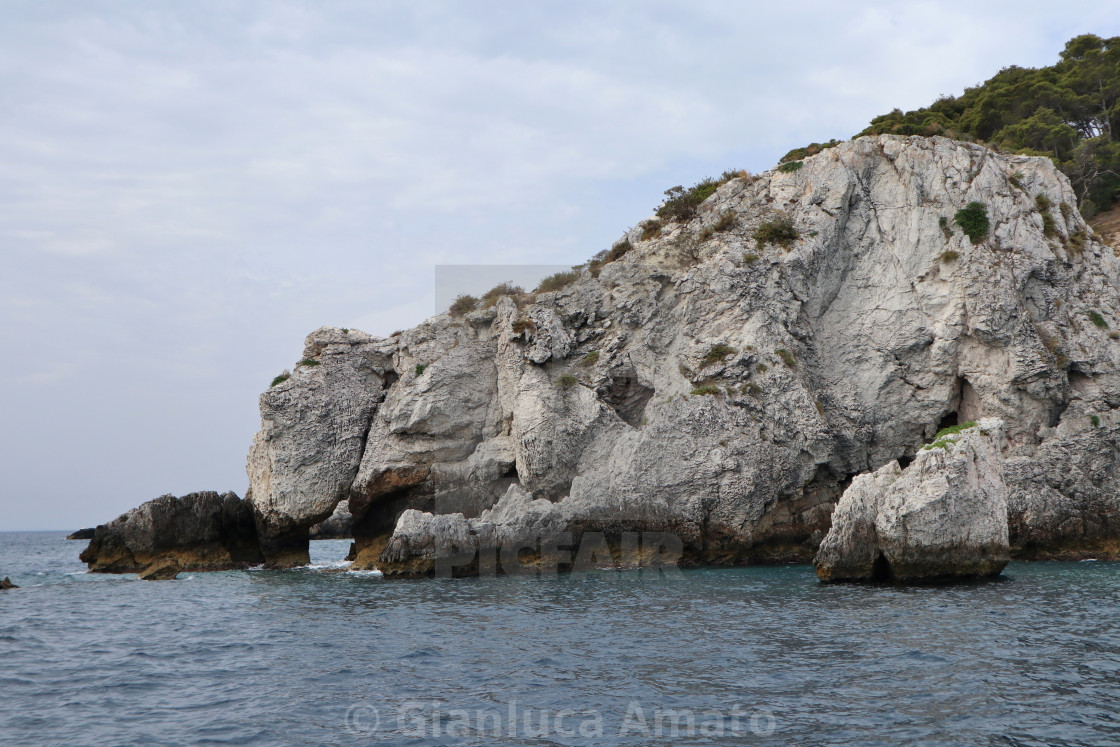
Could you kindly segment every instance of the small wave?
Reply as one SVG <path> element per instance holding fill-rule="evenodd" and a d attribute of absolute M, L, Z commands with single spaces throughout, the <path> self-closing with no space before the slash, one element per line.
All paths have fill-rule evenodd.
<path fill-rule="evenodd" d="M 380 570 L 375 569 L 371 570 L 352 570 L 346 571 L 350 575 L 372 577 L 381 577 L 384 575 Z"/>
<path fill-rule="evenodd" d="M 347 568 L 351 565 L 351 561 L 344 561 L 346 560 L 319 564 L 310 564 L 302 567 L 311 570 L 338 570 Z"/>

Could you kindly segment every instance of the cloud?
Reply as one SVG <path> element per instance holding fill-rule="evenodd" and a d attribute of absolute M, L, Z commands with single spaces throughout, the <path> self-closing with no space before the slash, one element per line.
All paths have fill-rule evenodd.
<path fill-rule="evenodd" d="M 17 2 L 0 5 L 0 88 L 6 107 L 0 122 L 0 217 L 0 338 L 9 359 L 0 371 L 6 427 L 0 438 L 0 466 L 7 478 L 0 510 L 13 529 L 96 523 L 159 493 L 205 488 L 244 490 L 244 454 L 257 423 L 255 397 L 272 376 L 298 359 L 304 334 L 325 323 L 384 333 L 419 322 L 434 307 L 433 268 L 439 264 L 577 264 L 650 213 L 664 189 L 733 167 L 763 170 L 792 146 L 856 133 L 875 114 L 920 105 L 986 79 L 1005 64 L 1049 65 L 1066 39 L 1085 30 L 1114 36 L 1120 23 L 1107 4 L 992 2 L 751 3 L 642 1 L 541 3 L 475 2 L 91 2 L 74 5 Z"/>

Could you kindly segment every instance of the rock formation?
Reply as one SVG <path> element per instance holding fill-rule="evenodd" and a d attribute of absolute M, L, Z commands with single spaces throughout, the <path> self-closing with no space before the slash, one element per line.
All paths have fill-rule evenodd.
<path fill-rule="evenodd" d="M 309 538 L 313 540 L 340 539 L 347 539 L 352 538 L 352 517 L 349 511 L 349 500 L 341 500 L 331 516 L 319 523 L 312 526 L 309 530 Z"/>
<path fill-rule="evenodd" d="M 175 580 L 178 574 L 182 569 L 177 561 L 174 557 L 164 557 L 153 562 L 140 572 L 139 577 L 142 580 Z"/>
<path fill-rule="evenodd" d="M 1109 488 L 1118 472 L 1119 343 L 1109 331 L 1120 319 L 1120 261 L 1080 218 L 1067 180 L 1044 158 L 1009 156 L 945 138 L 878 136 L 842 143 L 789 168 L 727 180 L 688 221 L 640 224 L 566 288 L 533 296 L 502 296 L 495 305 L 456 317 L 445 313 L 389 339 L 326 327 L 310 335 L 303 359 L 314 361 L 262 396 L 262 428 L 250 456 L 251 495 L 263 536 L 297 551 L 269 556 L 278 565 L 301 560 L 307 531 L 348 497 L 360 567 L 408 565 L 413 554 L 431 552 L 416 532 L 443 516 L 480 519 L 516 536 L 527 521 L 579 532 L 665 531 L 682 538 L 685 562 L 729 563 L 811 559 L 829 526 L 831 511 L 853 477 L 897 460 L 906 463 L 943 426 L 988 415 L 1005 421 L 1011 546 L 1025 557 L 1069 548 L 1101 553 L 1120 536 L 1120 500 Z M 966 236 L 954 216 L 975 201 L 990 224 L 986 235 Z M 769 230 L 785 221 L 796 239 Z"/>
<path fill-rule="evenodd" d="M 65 538 L 68 540 L 89 540 L 93 538 L 95 532 L 95 528 L 82 528 L 70 534 Z"/>
<path fill-rule="evenodd" d="M 875 471 L 858 476 L 842 496 L 832 516 L 832 525 L 814 561 L 819 578 L 824 581 L 881 580 L 905 581 L 998 575 L 1009 560 L 1007 496 L 1000 451 L 1004 441 L 1002 421 L 984 418 L 979 424 L 954 433 L 939 434 L 934 442 L 922 448 L 905 471 L 895 460 Z"/>
<path fill-rule="evenodd" d="M 18 586 L 12 583 L 8 577 L 4 577 L 0 582 L 0 590 L 5 590 L 19 588 Z"/>
<path fill-rule="evenodd" d="M 460 315 L 442 314 L 388 339 L 333 327 L 310 334 L 298 366 L 260 397 L 262 426 L 249 453 L 249 494 L 263 557 L 275 567 L 307 563 L 308 531 L 348 500 L 358 567 L 412 574 L 496 540 L 524 543 L 560 531 L 574 541 L 602 536 L 617 559 L 634 533 L 678 537 L 685 563 L 810 561 L 830 526 L 832 510 L 855 476 L 898 462 L 901 470 L 942 427 L 982 417 L 1001 418 L 1007 431 L 1003 465 L 1012 554 L 1023 558 L 1106 554 L 1120 550 L 1120 497 L 1112 487 L 1120 473 L 1120 304 L 1120 260 L 1081 219 L 1068 180 L 1045 158 L 1004 155 L 976 145 L 940 138 L 876 136 L 846 142 L 760 176 L 732 175 L 689 216 L 642 222 L 558 291 L 500 296 L 494 304 Z"/>
<path fill-rule="evenodd" d="M 219 570 L 263 563 L 251 507 L 232 493 L 198 492 L 178 498 L 168 495 L 149 501 L 106 524 L 97 527 L 92 540 L 80 557 L 95 572 L 142 573 L 174 565 L 177 570 Z"/>

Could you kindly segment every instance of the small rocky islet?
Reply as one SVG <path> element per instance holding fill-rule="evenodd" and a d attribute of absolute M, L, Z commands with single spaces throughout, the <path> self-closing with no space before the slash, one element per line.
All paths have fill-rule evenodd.
<path fill-rule="evenodd" d="M 328 326 L 309 334 L 299 363 L 259 397 L 262 425 L 249 451 L 247 497 L 213 493 L 160 497 L 96 529 L 82 557 L 91 570 L 173 577 L 173 571 L 307 564 L 309 536 L 353 536 L 355 569 L 379 569 L 387 576 L 432 575 L 443 562 L 461 575 L 483 572 L 482 558 L 497 547 L 539 548 L 541 537 L 600 538 L 614 563 L 643 562 L 643 550 L 627 558 L 627 535 L 657 532 L 677 539 L 682 565 L 812 562 L 822 580 L 914 580 L 995 575 L 1012 559 L 1112 558 L 1120 554 L 1120 415 L 1120 257 L 1081 217 L 1070 182 L 1048 158 L 1010 155 L 945 137 L 879 135 L 856 138 L 759 175 L 725 173 L 701 202 L 641 223 L 594 260 L 527 293 L 508 286 L 387 338 Z"/>

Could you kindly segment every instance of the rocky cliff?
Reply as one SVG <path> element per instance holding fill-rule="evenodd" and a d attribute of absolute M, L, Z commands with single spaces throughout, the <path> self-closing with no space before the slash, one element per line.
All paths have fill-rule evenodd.
<path fill-rule="evenodd" d="M 686 561 L 718 563 L 811 559 L 829 526 L 832 510 L 854 476 L 896 460 L 905 466 L 940 427 L 986 415 L 1007 424 L 1003 450 L 1011 546 L 1019 556 L 1059 556 L 1115 550 L 1120 532 L 1120 497 L 1116 496 L 1120 343 L 1111 329 L 1120 323 L 1120 258 L 1082 221 L 1067 179 L 1047 159 L 1008 155 L 944 138 L 863 137 L 759 176 L 742 175 L 725 182 L 685 221 L 644 221 L 563 289 L 508 297 L 459 317 L 443 314 L 389 339 L 331 327 L 313 332 L 291 377 L 261 395 L 262 427 L 249 454 L 250 494 L 266 559 L 278 566 L 306 561 L 307 531 L 348 498 L 360 566 L 411 569 L 408 546 L 421 546 L 425 526 L 438 533 L 447 515 L 460 514 L 468 534 L 530 539 L 543 528 L 603 532 L 615 544 L 623 532 L 668 531 L 681 538 Z M 971 204 L 989 224 L 986 233 L 955 215 Z"/>
<path fill-rule="evenodd" d="M 810 560 L 830 527 L 832 512 L 854 477 L 909 484 L 899 476 L 940 428 L 987 416 L 1005 423 L 998 445 L 1011 555 L 1022 558 L 1120 555 L 1120 414 L 1120 258 L 1080 217 L 1067 179 L 1045 158 L 1011 156 L 944 138 L 877 136 L 856 139 L 758 176 L 730 174 L 699 206 L 645 221 L 551 292 L 497 294 L 493 303 L 440 315 L 388 339 L 335 327 L 312 332 L 293 373 L 260 396 L 262 426 L 249 452 L 247 501 L 213 495 L 198 503 L 154 501 L 98 529 L 83 557 L 95 570 L 136 570 L 168 557 L 183 569 L 266 561 L 279 568 L 308 562 L 308 533 L 344 523 L 347 506 L 359 567 L 378 567 L 388 574 L 472 573 L 520 563 L 657 565 L 674 553 L 689 564 Z"/>

